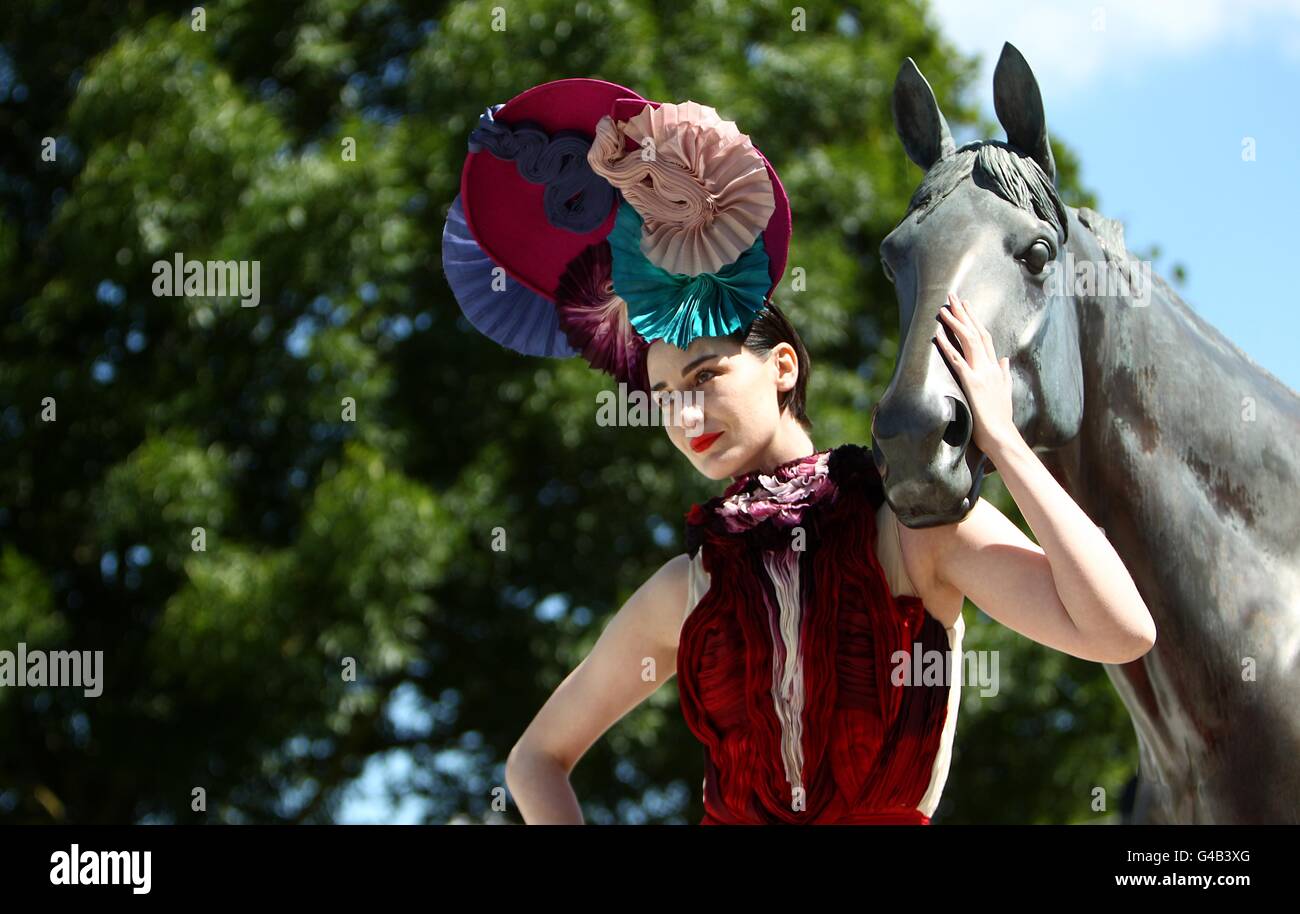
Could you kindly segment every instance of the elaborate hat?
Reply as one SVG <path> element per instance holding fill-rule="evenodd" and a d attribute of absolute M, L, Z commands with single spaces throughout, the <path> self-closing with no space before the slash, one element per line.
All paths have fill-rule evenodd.
<path fill-rule="evenodd" d="M 579 77 L 541 84 L 484 111 L 469 139 L 460 192 L 450 208 L 443 234 L 443 265 L 453 293 L 470 324 L 497 343 L 526 355 L 561 357 L 579 356 L 634 389 L 648 390 L 644 353 L 659 338 L 685 349 L 695 337 L 725 335 L 749 326 L 784 274 L 791 231 L 790 205 L 776 172 L 745 134 L 710 107 L 690 101 L 679 104 L 653 102 L 620 85 Z"/>

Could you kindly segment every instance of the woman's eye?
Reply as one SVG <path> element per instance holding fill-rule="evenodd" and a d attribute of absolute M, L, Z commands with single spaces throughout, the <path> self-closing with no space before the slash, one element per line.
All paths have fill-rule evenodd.
<path fill-rule="evenodd" d="M 699 372 L 695 377 L 695 384 L 700 384 L 709 379 L 704 377 L 708 375 L 711 379 L 716 373 L 711 370 L 706 369 Z"/>

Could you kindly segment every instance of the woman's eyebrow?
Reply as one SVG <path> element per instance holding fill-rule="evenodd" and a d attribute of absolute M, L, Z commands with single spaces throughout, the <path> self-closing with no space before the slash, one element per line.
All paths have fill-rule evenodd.
<path fill-rule="evenodd" d="M 717 357 L 717 353 L 706 353 L 693 360 L 681 369 L 681 376 L 684 378 L 695 367 L 704 362 Z M 660 390 L 665 386 L 665 382 L 661 381 L 652 386 L 652 390 Z"/>

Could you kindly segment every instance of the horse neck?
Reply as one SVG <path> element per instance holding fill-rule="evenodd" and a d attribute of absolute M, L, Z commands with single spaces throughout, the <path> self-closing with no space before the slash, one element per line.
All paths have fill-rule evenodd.
<path fill-rule="evenodd" d="M 1107 295 L 1105 286 L 1093 294 L 1071 296 L 1082 363 L 1084 405 L 1081 431 L 1077 439 L 1052 456 L 1077 501 L 1101 524 L 1109 513 L 1136 511 L 1158 526 L 1149 509 L 1165 510 L 1176 500 L 1186 522 L 1212 521 L 1229 515 L 1257 535 L 1295 539 L 1288 497 L 1269 497 L 1275 489 L 1294 489 L 1300 473 L 1300 398 L 1195 313 L 1147 265 L 1142 274 L 1149 279 L 1146 295 Z M 1113 232 L 1102 231 L 1106 244 L 1070 209 L 1071 238 L 1067 248 L 1076 260 L 1109 266 L 1137 265 Z M 1142 519 L 1131 515 L 1127 521 L 1140 527 Z M 1098 215 L 1084 210 L 1095 226 Z"/>

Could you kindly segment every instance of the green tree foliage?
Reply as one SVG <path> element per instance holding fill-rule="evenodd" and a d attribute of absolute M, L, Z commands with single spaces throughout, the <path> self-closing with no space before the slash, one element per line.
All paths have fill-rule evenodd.
<path fill-rule="evenodd" d="M 419 801 L 427 822 L 490 817 L 512 742 L 639 582 L 682 547 L 682 514 L 712 492 L 656 429 L 598 427 L 595 396 L 610 383 L 580 362 L 525 359 L 494 346 L 463 321 L 439 268 L 441 227 L 457 190 L 467 135 L 484 108 L 548 79 L 597 75 L 655 98 L 703 101 L 739 122 L 779 170 L 792 201 L 796 234 L 779 296 L 813 353 L 811 405 L 818 447 L 864 440 L 896 355 L 897 309 L 875 253 L 921 177 L 895 139 L 888 102 L 897 65 L 910 54 L 930 79 L 954 128 L 976 125 L 968 95 L 977 66 L 946 43 L 914 0 L 794 7 L 773 2 L 409 2 L 209 3 L 198 31 L 189 4 L 88 2 L 72 9 L 26 0 L 0 12 L 0 291 L 0 648 L 104 650 L 104 692 L 95 699 L 69 688 L 0 688 L 0 819 L 22 822 L 329 821 L 368 761 L 409 758 L 392 795 Z M 942 816 L 951 821 L 1094 821 L 1090 790 L 1117 791 L 1134 766 L 1132 729 L 1099 667 L 1047 652 L 970 613 L 967 646 L 1001 651 L 1002 693 L 992 700 L 967 692 Z M 612 729 L 573 772 L 590 822 L 698 821 L 702 750 L 684 727 L 672 682 Z M 262 300 L 248 309 L 232 297 L 154 295 L 152 264 L 180 253 L 190 260 L 258 260 Z M 1057 145 L 1068 199 L 1082 203 L 1074 157 Z"/>

